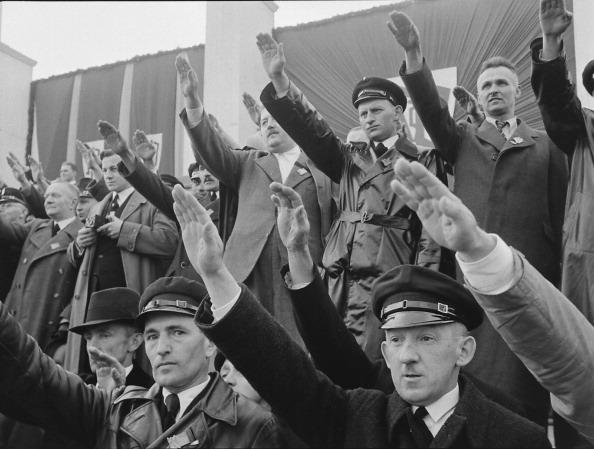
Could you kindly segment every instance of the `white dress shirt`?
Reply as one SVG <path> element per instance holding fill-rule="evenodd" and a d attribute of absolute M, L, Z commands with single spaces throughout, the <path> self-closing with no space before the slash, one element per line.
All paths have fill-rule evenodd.
<path fill-rule="evenodd" d="M 386 149 L 390 149 L 395 143 L 398 140 L 399 136 L 398 134 L 395 135 L 381 142 L 386 148 Z M 370 144 L 370 151 L 374 164 L 378 158 L 375 152 L 374 146 Z M 378 145 L 379 143 L 374 141 L 374 145 Z"/>
<path fill-rule="evenodd" d="M 433 403 L 425 407 L 427 414 L 423 419 L 424 422 L 434 438 L 435 437 L 443 425 L 452 414 L 454 411 L 455 407 L 459 401 L 459 387 L 457 383 L 455 388 L 445 394 Z M 413 414 L 420 407 L 412 406 Z"/>
<path fill-rule="evenodd" d="M 180 404 L 180 408 L 178 413 L 176 416 L 176 421 L 180 419 L 183 415 L 185 411 L 190 404 L 203 390 L 208 384 L 210 380 L 210 376 L 205 382 L 189 388 L 181 392 L 177 393 L 179 400 Z M 162 391 L 164 401 L 172 393 L 163 386 Z"/>
<path fill-rule="evenodd" d="M 112 198 L 111 201 L 112 201 L 117 198 L 118 203 L 120 207 L 121 207 L 128 198 L 134 191 L 134 187 L 131 186 L 119 192 L 113 192 Z M 109 214 L 111 215 L 115 215 L 115 211 L 110 211 Z"/>
<path fill-rule="evenodd" d="M 278 161 L 279 167 L 281 174 L 282 183 L 284 183 L 288 177 L 295 163 L 299 157 L 301 152 L 300 148 L 298 146 L 294 146 L 293 148 L 283 153 L 272 153 Z"/>
<path fill-rule="evenodd" d="M 515 116 L 505 121 L 510 126 L 505 126 L 502 130 L 502 132 L 507 140 L 509 140 L 513 134 L 514 134 L 517 129 L 517 120 Z M 497 128 L 496 123 L 497 119 L 492 117 L 485 117 L 486 121 L 490 123 Z"/>
<path fill-rule="evenodd" d="M 64 229 L 66 227 L 76 219 L 74 216 L 63 220 L 57 221 L 54 220 L 54 223 L 57 224 L 60 230 Z"/>
<path fill-rule="evenodd" d="M 500 294 L 508 290 L 513 286 L 514 280 L 514 270 L 513 253 L 510 247 L 496 234 L 489 234 L 496 237 L 497 241 L 495 248 L 484 258 L 474 262 L 464 262 L 457 252 L 456 257 L 467 284 L 480 293 L 490 295 Z"/>

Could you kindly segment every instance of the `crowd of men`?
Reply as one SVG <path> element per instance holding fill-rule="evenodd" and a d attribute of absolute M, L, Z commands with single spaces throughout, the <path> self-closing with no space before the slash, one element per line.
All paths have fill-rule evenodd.
<path fill-rule="evenodd" d="M 258 129 L 243 147 L 227 134 L 201 102 L 198 78 L 184 53 L 175 62 L 185 106 L 179 116 L 188 133 L 196 161 L 188 167 L 189 185 L 157 170 L 155 145 L 138 130 L 130 142 L 107 120 L 97 123 L 106 148 L 100 152 L 77 141 L 87 172 L 79 179 L 75 163 L 63 162 L 57 180 L 47 180 L 40 164 L 29 156 L 24 164 L 11 152 L 6 157 L 20 188 L 1 187 L 0 207 L 0 448 L 363 447 L 551 447 L 547 426 L 552 415 L 556 447 L 588 448 L 594 444 L 594 318 L 591 280 L 594 196 L 594 112 L 581 107 L 566 67 L 562 36 L 573 20 L 563 0 L 539 0 L 541 36 L 525 52 L 532 62 L 532 83 L 546 131 L 535 130 L 516 115 L 515 102 L 521 94 L 515 66 L 501 55 L 481 63 L 475 95 L 460 85 L 453 92 L 468 117 L 456 123 L 439 95 L 414 22 L 403 12 L 390 13 L 387 27 L 406 54 L 399 73 L 435 149 L 421 152 L 410 138 L 404 115 L 408 100 L 402 88 L 387 79 L 368 76 L 354 86 L 351 100 L 361 123 L 343 143 L 287 75 L 284 48 L 267 33 L 256 36 L 264 70 L 270 80 L 257 101 L 244 93 L 244 105 Z M 583 71 L 584 88 L 594 96 L 594 60 Z"/>

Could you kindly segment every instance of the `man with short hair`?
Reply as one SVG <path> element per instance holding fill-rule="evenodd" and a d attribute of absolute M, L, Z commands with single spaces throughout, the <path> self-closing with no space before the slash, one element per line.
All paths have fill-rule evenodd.
<path fill-rule="evenodd" d="M 437 88 L 421 51 L 419 30 L 405 13 L 393 12 L 388 25 L 397 42 L 404 48 L 406 59 L 401 68 L 400 73 L 423 124 L 437 149 L 454 168 L 455 178 L 454 193 L 459 196 L 475 215 L 480 225 L 489 232 L 497 233 L 526 256 L 544 276 L 554 284 L 560 281 L 561 234 L 567 184 L 567 159 L 544 132 L 534 130 L 516 116 L 516 101 L 521 93 L 515 68 L 509 61 L 501 57 L 491 58 L 483 63 L 477 80 L 478 102 L 485 114 L 485 119 L 479 126 L 463 121 L 457 124 L 450 115 L 445 101 L 439 97 Z M 518 399 L 526 409 L 530 418 L 541 425 L 546 425 L 549 405 L 548 395 L 505 344 L 489 322 L 485 321 L 475 334 L 481 343 L 474 359 L 468 368 L 471 374 Z"/>
<path fill-rule="evenodd" d="M 458 370 L 472 359 L 476 342 L 467 332 L 482 322 L 482 311 L 468 290 L 450 277 L 426 268 L 410 265 L 396 267 L 379 277 L 373 289 L 373 308 L 385 332 L 382 353 L 391 371 L 396 393 L 388 395 L 376 390 L 344 390 L 316 371 L 310 358 L 264 310 L 250 292 L 234 280 L 222 261 L 222 244 L 203 207 L 187 192 L 177 187 L 173 191 L 176 213 L 194 266 L 204 279 L 209 295 L 196 314 L 197 324 L 272 407 L 306 443 L 313 447 L 537 447 L 550 447 L 544 429 L 486 399 Z M 275 191 L 278 214 L 291 213 L 295 217 L 288 225 L 289 245 L 302 243 L 307 237 L 307 215 L 302 205 L 292 205 L 280 189 Z"/>
<path fill-rule="evenodd" d="M 379 348 L 382 337 L 377 320 L 371 309 L 370 294 L 373 283 L 382 273 L 399 264 L 417 264 L 439 270 L 440 249 L 424 238 L 420 224 L 414 213 L 389 190 L 392 164 L 401 157 L 416 161 L 420 155 L 416 147 L 402 131 L 405 121 L 403 113 L 407 105 L 406 95 L 398 85 L 385 78 L 367 77 L 358 82 L 352 93 L 352 103 L 358 114 L 361 127 L 367 136 L 367 142 L 342 143 L 299 89 L 290 81 L 284 69 L 286 62 L 283 47 L 268 34 L 261 34 L 257 37 L 264 68 L 272 82 L 262 90 L 261 101 L 280 125 L 301 147 L 318 169 L 339 185 L 338 200 L 339 213 L 329 232 L 322 262 L 330 295 L 349 329 L 372 361 L 381 358 Z"/>
<path fill-rule="evenodd" d="M 126 376 L 125 385 L 135 385 L 150 389 L 154 381 L 138 364 L 134 363 L 134 355 L 143 342 L 143 338 L 136 321 L 140 296 L 133 290 L 122 287 L 118 287 L 94 292 L 91 296 L 85 322 L 77 326 L 70 327 L 69 331 L 83 336 L 86 342 L 88 352 L 90 347 L 95 348 L 113 357 L 123 366 Z M 89 353 L 90 366 L 93 375 L 85 378 L 85 382 L 91 384 L 97 383 L 97 363 Z"/>
<path fill-rule="evenodd" d="M 77 186 L 79 190 L 79 199 L 77 203 L 76 210 L 76 214 L 79 220 L 84 223 L 88 216 L 90 209 L 98 202 L 93 196 L 89 189 L 89 185 L 95 181 L 91 178 L 82 177 L 78 182 Z"/>
<path fill-rule="evenodd" d="M 67 182 L 71 184 L 76 185 L 77 181 L 76 179 L 77 173 L 77 166 L 73 163 L 68 161 L 64 161 L 60 168 L 60 173 L 59 180 L 63 182 Z"/>
<path fill-rule="evenodd" d="M 266 110 L 262 110 L 260 116 L 261 132 L 268 151 L 260 151 L 247 147 L 242 151 L 233 150 L 227 147 L 204 109 L 200 97 L 196 74 L 192 68 L 186 55 L 181 54 L 175 59 L 185 104 L 181 117 L 191 141 L 196 160 L 218 179 L 236 198 L 237 209 L 233 228 L 226 243 L 225 260 L 234 276 L 254 290 L 265 308 L 283 324 L 297 341 L 301 342 L 288 294 L 284 287 L 280 271 L 286 260 L 286 251 L 279 240 L 274 208 L 269 199 L 269 184 L 273 181 L 282 182 L 295 188 L 302 196 L 312 224 L 309 244 L 315 263 L 321 263 L 325 237 L 329 230 L 333 214 L 333 205 L 330 179 L 314 166 L 297 145 Z M 230 225 L 221 222 L 221 227 Z"/>
<path fill-rule="evenodd" d="M 88 447 L 107 449 L 135 447 L 185 447 L 205 446 L 214 448 L 245 447 L 281 447 L 276 421 L 272 414 L 234 392 L 214 373 L 209 373 L 209 361 L 215 350 L 214 346 L 194 323 L 194 314 L 207 292 L 203 285 L 197 282 L 178 277 L 158 279 L 144 291 L 139 304 L 138 324 L 142 327 L 146 350 L 156 383 L 149 390 L 135 386 L 127 386 L 112 393 L 87 385 L 77 376 L 62 369 L 29 338 L 9 315 L 4 305 L 0 305 L 0 393 L 4 400 L 0 402 L 0 411 L 73 439 Z M 119 365 L 114 358 L 95 350 L 93 356 L 101 368 L 111 368 Z"/>

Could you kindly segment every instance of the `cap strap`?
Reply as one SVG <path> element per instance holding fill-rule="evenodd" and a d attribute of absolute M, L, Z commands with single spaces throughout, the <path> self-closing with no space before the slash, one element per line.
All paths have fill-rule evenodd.
<path fill-rule="evenodd" d="M 382 320 L 385 320 L 390 315 L 396 312 L 411 310 L 426 311 L 433 311 L 441 314 L 458 318 L 455 307 L 439 302 L 431 302 L 411 300 L 405 300 L 385 306 L 382 311 Z"/>
<path fill-rule="evenodd" d="M 159 299 L 155 299 L 148 302 L 144 308 L 143 307 L 143 312 L 146 312 L 150 310 L 162 308 L 169 308 L 174 307 L 180 309 L 184 309 L 189 310 L 195 312 L 199 309 L 198 307 L 190 304 L 184 300 L 171 300 Z"/>

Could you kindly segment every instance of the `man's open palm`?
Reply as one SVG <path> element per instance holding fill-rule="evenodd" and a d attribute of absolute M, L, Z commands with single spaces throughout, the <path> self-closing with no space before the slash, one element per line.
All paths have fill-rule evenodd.
<path fill-rule="evenodd" d="M 278 44 L 269 33 L 261 33 L 257 35 L 257 45 L 260 51 L 262 57 L 263 67 L 271 79 L 279 76 L 283 73 L 286 61 L 283 44 Z"/>
<path fill-rule="evenodd" d="M 404 13 L 394 11 L 390 15 L 390 20 L 388 23 L 388 27 L 398 42 L 406 51 L 420 49 L 420 37 L 419 32 L 416 26 L 412 21 L 409 16 Z"/>
<path fill-rule="evenodd" d="M 540 0 L 540 22 L 542 31 L 544 35 L 560 36 L 571 25 L 572 19 L 572 13 L 567 10 L 564 0 Z"/>

